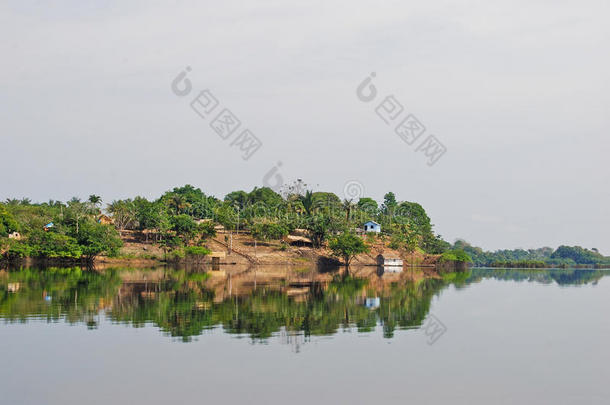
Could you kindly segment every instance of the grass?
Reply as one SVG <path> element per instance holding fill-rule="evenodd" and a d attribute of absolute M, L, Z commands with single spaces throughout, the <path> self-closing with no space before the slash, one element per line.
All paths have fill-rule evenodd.
<path fill-rule="evenodd" d="M 117 255 L 112 257 L 119 259 L 127 260 L 132 259 L 140 259 L 157 260 L 161 260 L 163 259 L 162 255 L 158 255 L 149 253 L 120 253 Z"/>

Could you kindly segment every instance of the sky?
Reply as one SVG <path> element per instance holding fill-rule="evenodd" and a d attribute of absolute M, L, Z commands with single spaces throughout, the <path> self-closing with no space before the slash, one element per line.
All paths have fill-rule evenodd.
<path fill-rule="evenodd" d="M 610 52 L 610 3 L 605 0 L 421 1 L 163 1 L 6 1 L 0 3 L 0 199 L 28 197 L 35 201 L 60 200 L 97 194 L 106 202 L 138 195 L 153 198 L 178 185 L 191 184 L 219 198 L 234 190 L 290 183 L 299 177 L 321 191 L 332 191 L 342 198 L 365 196 L 381 201 L 385 193 L 392 190 L 398 199 L 422 203 L 439 233 L 451 243 L 459 237 L 486 249 L 579 245 L 610 255 Z M 405 119 L 411 124 L 413 116 L 424 130 L 401 137 L 395 131 Z M 241 126 L 222 126 L 227 108 Z"/>

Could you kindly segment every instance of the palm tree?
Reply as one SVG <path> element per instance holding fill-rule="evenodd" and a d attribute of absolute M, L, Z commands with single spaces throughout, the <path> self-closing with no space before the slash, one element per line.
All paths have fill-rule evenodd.
<path fill-rule="evenodd" d="M 67 202 L 67 204 L 69 209 L 75 220 L 76 229 L 76 233 L 79 233 L 79 223 L 80 219 L 85 217 L 87 214 L 87 207 L 81 202 L 79 198 L 74 197 Z"/>
<path fill-rule="evenodd" d="M 97 195 L 93 194 L 89 196 L 88 201 L 88 202 L 90 206 L 90 211 L 96 215 L 101 213 L 99 207 L 99 205 L 100 207 L 102 202 L 102 198 Z"/>
<path fill-rule="evenodd" d="M 353 209 L 354 205 L 352 201 L 352 199 L 344 199 L 342 206 L 343 208 L 346 212 L 346 221 L 349 222 L 350 217 L 352 209 Z"/>
<path fill-rule="evenodd" d="M 107 212 L 111 214 L 116 225 L 119 230 L 120 231 L 124 229 L 130 225 L 135 221 L 135 208 L 132 201 L 129 199 L 125 200 L 116 200 L 111 203 L 107 205 Z"/>
<path fill-rule="evenodd" d="M 173 195 L 172 195 L 168 202 L 168 206 L 174 210 L 176 214 L 181 214 L 185 208 L 189 207 L 190 205 L 186 200 L 184 196 L 179 194 L 175 194 Z"/>
<path fill-rule="evenodd" d="M 300 200 L 307 214 L 307 215 L 311 215 L 314 201 L 312 191 L 308 190 L 307 190 L 304 196 L 300 196 Z"/>
<path fill-rule="evenodd" d="M 102 199 L 100 196 L 93 194 L 89 196 L 88 201 L 95 206 L 101 205 L 102 201 Z"/>

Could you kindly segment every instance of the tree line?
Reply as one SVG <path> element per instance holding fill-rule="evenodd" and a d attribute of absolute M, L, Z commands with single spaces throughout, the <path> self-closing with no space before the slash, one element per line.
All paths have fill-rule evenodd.
<path fill-rule="evenodd" d="M 466 252 L 471 257 L 474 266 L 483 267 L 534 268 L 539 268 L 558 267 L 562 268 L 579 267 L 610 267 L 610 257 L 603 256 L 596 248 L 588 249 L 578 246 L 559 246 L 556 250 L 550 247 L 546 247 L 535 249 L 527 249 L 499 250 L 492 252 L 483 250 L 482 248 L 473 246 L 464 240 L 459 240 L 454 243 L 453 248 Z"/>
<path fill-rule="evenodd" d="M 115 255 L 121 247 L 121 233 L 127 230 L 144 232 L 149 242 L 158 244 L 168 251 L 180 251 L 193 246 L 204 247 L 208 239 L 215 236 L 219 225 L 229 232 L 249 232 L 256 241 L 281 240 L 297 229 L 304 231 L 315 248 L 329 245 L 338 256 L 349 262 L 351 256 L 366 250 L 363 239 L 354 237 L 366 221 L 375 221 L 381 225 L 381 238 L 393 248 L 439 254 L 451 249 L 451 245 L 433 232 L 433 226 L 424 208 L 416 202 L 398 201 L 394 193 L 387 192 L 381 204 L 368 196 L 356 200 L 341 199 L 334 193 L 310 190 L 300 179 L 280 193 L 266 187 L 255 187 L 250 193 L 242 190 L 231 192 L 221 199 L 205 194 L 201 189 L 188 185 L 177 187 L 152 200 L 140 196 L 111 201 L 102 209 L 102 199 L 95 194 L 83 201 L 76 197 L 67 202 L 53 201 L 34 203 L 28 199 L 12 199 L 0 204 L 0 251 L 4 258 L 35 257 L 93 260 L 98 254 Z M 15 232 L 19 233 L 19 238 L 10 238 Z"/>

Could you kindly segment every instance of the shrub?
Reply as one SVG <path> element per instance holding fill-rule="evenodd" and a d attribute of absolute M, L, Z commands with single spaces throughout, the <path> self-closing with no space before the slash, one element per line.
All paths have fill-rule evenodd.
<path fill-rule="evenodd" d="M 358 254 L 370 251 L 368 247 L 364 242 L 363 239 L 352 233 L 345 232 L 330 241 L 328 246 L 332 251 L 334 256 L 343 258 L 345 266 L 349 266 L 350 261 Z"/>
<path fill-rule="evenodd" d="M 11 259 L 23 258 L 31 256 L 32 250 L 30 246 L 26 243 L 22 241 L 12 240 L 8 240 L 7 248 L 3 256 L 10 260 Z"/>
<path fill-rule="evenodd" d="M 468 262 L 472 262 L 472 258 L 468 254 L 462 250 L 455 249 L 453 250 L 449 250 L 443 253 L 440 260 L 441 262 L 445 262 L 450 261 L 467 263 Z"/>
<path fill-rule="evenodd" d="M 29 256 L 35 257 L 52 258 L 67 258 L 76 259 L 80 258 L 83 252 L 81 247 L 73 237 L 52 232 L 46 232 L 38 232 L 31 237 L 28 241 L 30 248 Z"/>
<path fill-rule="evenodd" d="M 211 252 L 210 250 L 204 247 L 200 246 L 189 246 L 184 248 L 184 254 L 187 256 L 198 257 L 202 257 L 210 254 Z"/>

